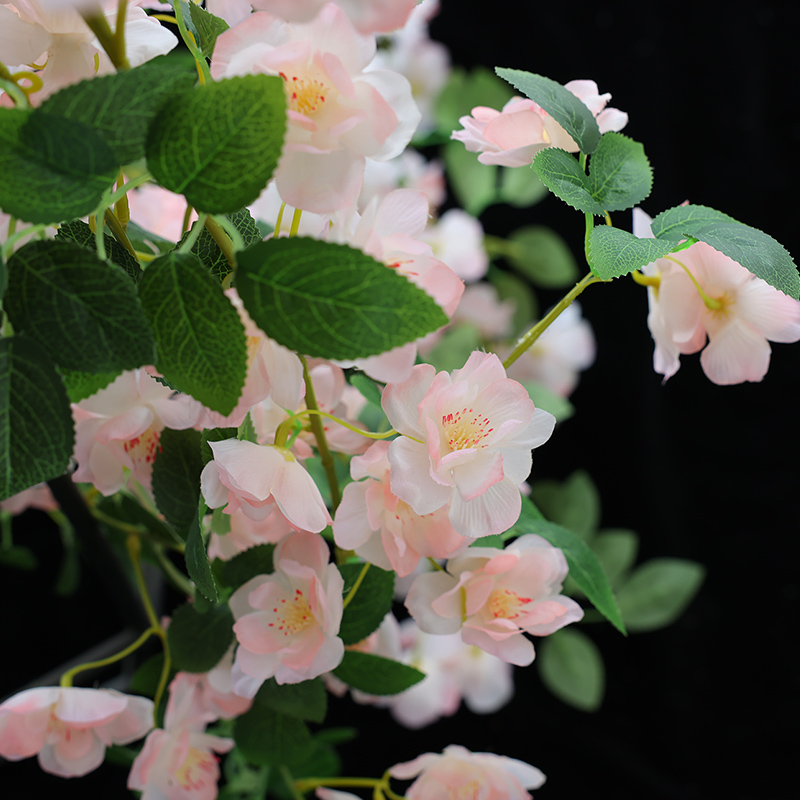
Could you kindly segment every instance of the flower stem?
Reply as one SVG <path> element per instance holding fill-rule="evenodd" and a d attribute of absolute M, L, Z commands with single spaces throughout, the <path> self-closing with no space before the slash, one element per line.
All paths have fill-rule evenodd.
<path fill-rule="evenodd" d="M 352 587 L 343 601 L 343 609 L 347 607 L 356 594 L 368 571 L 371 565 L 371 562 L 366 562 Z"/>
<path fill-rule="evenodd" d="M 717 310 L 723 306 L 720 300 L 710 297 L 703 289 L 693 274 L 686 265 L 677 259 L 669 255 L 668 254 L 665 258 L 677 264 L 683 268 L 693 283 L 704 303 L 709 310 Z"/>
<path fill-rule="evenodd" d="M 193 35 L 187 28 L 183 15 L 183 11 L 179 0 L 171 0 L 178 28 L 182 38 L 188 49 L 195 60 L 199 79 L 201 85 L 209 84 L 213 80 L 205 57 L 200 50 Z"/>
<path fill-rule="evenodd" d="M 122 30 L 118 38 L 118 32 L 112 32 L 105 15 L 98 10 L 86 14 L 82 14 L 83 18 L 90 30 L 94 33 L 113 65 L 118 71 L 130 69 L 130 64 L 125 53 L 124 32 L 124 25 L 120 26 L 125 17 L 125 6 L 128 0 L 120 0 L 118 7 L 117 28 Z"/>
<path fill-rule="evenodd" d="M 235 270 L 237 265 L 232 240 L 218 222 L 210 217 L 207 217 L 205 221 L 205 228 L 211 236 L 222 252 L 231 270 Z"/>
<path fill-rule="evenodd" d="M 350 423 L 329 413 L 316 409 L 305 409 L 291 415 L 278 426 L 275 437 L 275 444 L 279 446 L 285 446 L 296 420 L 306 416 L 311 417 L 315 415 L 326 418 L 347 429 L 367 438 L 378 440 L 384 439 L 397 434 L 394 429 L 381 433 L 365 431 Z"/>
<path fill-rule="evenodd" d="M 114 212 L 108 207 L 104 213 L 105 220 L 118 240 L 135 259 L 136 257 L 136 252 L 122 224 Z"/>

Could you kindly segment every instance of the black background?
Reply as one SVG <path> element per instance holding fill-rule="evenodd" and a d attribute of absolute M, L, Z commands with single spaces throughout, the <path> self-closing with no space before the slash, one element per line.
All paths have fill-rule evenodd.
<path fill-rule="evenodd" d="M 546 694 L 533 669 L 516 671 L 517 692 L 510 706 L 491 718 L 464 712 L 414 734 L 399 730 L 384 712 L 339 701 L 331 706 L 331 722 L 358 724 L 363 736 L 342 749 L 348 774 L 378 775 L 389 765 L 453 743 L 514 756 L 538 766 L 549 776 L 537 799 L 590 797 L 760 800 L 796 797 L 789 783 L 797 709 L 796 628 L 799 601 L 796 509 L 800 346 L 777 345 L 764 383 L 719 388 L 705 379 L 696 356 L 683 357 L 681 369 L 665 386 L 653 371 L 645 292 L 629 280 L 589 288 L 580 301 L 598 339 L 598 357 L 572 397 L 577 411 L 534 456 L 534 478 L 566 478 L 575 468 L 587 469 L 602 491 L 604 527 L 630 527 L 642 535 L 640 558 L 671 556 L 698 560 L 709 572 L 699 596 L 679 621 L 666 630 L 623 638 L 608 626 L 592 626 L 608 667 L 607 697 L 601 710 L 592 716 L 568 708 Z M 455 64 L 515 67 L 563 81 L 591 77 L 631 119 L 624 133 L 644 143 L 655 173 L 654 193 L 642 206 L 652 215 L 686 200 L 711 206 L 773 235 L 798 256 L 797 154 L 800 137 L 792 63 L 800 14 L 796 4 L 770 1 L 736 14 L 727 3 L 545 3 L 444 1 L 432 35 L 450 46 Z M 1 695 L 30 680 L 33 660 L 45 671 L 115 630 L 114 609 L 89 605 L 97 587 L 90 573 L 79 601 L 65 604 L 43 590 L 32 600 L 30 579 L 3 569 L 5 608 Z M 125 797 L 124 776 L 108 765 L 91 777 L 67 782 L 42 774 L 31 760 L 0 769 L 3 797 L 21 797 L 22 789 L 87 797 Z M 488 233 L 501 235 L 530 222 L 550 224 L 581 251 L 584 219 L 553 198 L 526 212 L 494 207 L 481 216 Z M 44 561 L 44 586 L 51 586 L 59 546 L 42 515 L 31 512 L 26 536 Z"/>

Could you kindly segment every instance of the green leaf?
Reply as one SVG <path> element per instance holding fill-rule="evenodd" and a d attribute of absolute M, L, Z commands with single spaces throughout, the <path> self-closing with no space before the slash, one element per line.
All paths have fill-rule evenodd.
<path fill-rule="evenodd" d="M 447 323 L 447 316 L 431 297 L 404 277 L 362 252 L 350 247 L 307 238 L 293 237 L 259 242 L 238 254 L 237 289 L 251 318 L 267 335 L 290 349 L 313 356 L 335 359 L 356 359 L 384 352 L 419 338 Z"/>
<path fill-rule="evenodd" d="M 260 703 L 257 694 L 253 707 L 247 712 L 236 719 L 233 734 L 236 744 L 247 760 L 256 765 L 283 766 L 290 767 L 302 760 L 308 752 L 312 744 L 312 738 L 304 722 L 296 717 L 278 713 Z"/>
<path fill-rule="evenodd" d="M 598 225 L 592 231 L 589 238 L 589 248 L 592 272 L 603 280 L 607 280 L 628 274 L 670 253 L 674 248 L 674 241 L 649 238 L 639 238 L 621 229 L 605 225 Z"/>
<path fill-rule="evenodd" d="M 245 583 L 258 575 L 266 575 L 274 572 L 273 557 L 275 546 L 269 543 L 252 547 L 236 555 L 232 560 L 215 562 L 215 568 L 218 572 L 221 582 L 233 590 L 237 589 Z"/>
<path fill-rule="evenodd" d="M 70 241 L 38 240 L 26 244 L 9 259 L 9 285 L 5 306 L 15 330 L 23 331 L 45 348 L 57 365 L 74 370 L 93 373 L 122 371 L 153 363 L 154 345 L 152 331 L 139 303 L 134 285 L 120 269 L 98 259 L 96 254 Z"/>
<path fill-rule="evenodd" d="M 649 195 L 652 187 L 652 172 L 642 144 L 618 132 L 606 132 L 601 138 L 596 150 L 590 159 L 588 180 L 590 195 L 607 211 L 622 211 L 636 206 Z"/>
<path fill-rule="evenodd" d="M 444 146 L 444 159 L 451 187 L 460 205 L 469 213 L 477 217 L 487 207 L 495 201 L 498 170 L 497 165 L 486 165 L 479 162 L 475 153 L 466 150 L 462 142 L 453 141 Z"/>
<path fill-rule="evenodd" d="M 302 720 L 314 722 L 320 724 L 324 722 L 327 710 L 327 693 L 324 685 L 320 679 L 307 680 L 299 683 L 278 685 L 274 679 L 269 679 L 259 689 L 256 701 L 259 705 L 270 709 L 275 712 Z"/>
<path fill-rule="evenodd" d="M 102 196 L 116 178 L 119 163 L 111 149 L 98 133 L 81 123 L 51 116 L 40 111 L 0 108 L 0 208 L 10 215 L 31 223 L 54 223 L 76 218 L 92 213 L 100 202 Z"/>
<path fill-rule="evenodd" d="M 532 497 L 547 518 L 567 528 L 585 540 L 590 541 L 593 537 L 599 524 L 601 511 L 599 493 L 589 474 L 582 470 L 576 470 L 562 483 L 551 481 L 536 482 L 532 487 Z"/>
<path fill-rule="evenodd" d="M 499 186 L 495 202 L 500 201 L 519 208 L 526 208 L 542 200 L 547 194 L 547 188 L 531 168 L 508 167 L 499 169 Z"/>
<path fill-rule="evenodd" d="M 140 694 L 152 698 L 155 696 L 163 667 L 164 659 L 163 653 L 156 653 L 138 667 L 131 678 L 127 691 L 134 694 Z"/>
<path fill-rule="evenodd" d="M 486 106 L 499 109 L 515 95 L 508 85 L 490 70 L 479 65 L 468 74 L 463 69 L 455 68 L 451 71 L 447 84 L 440 94 L 435 105 L 434 111 L 439 129 L 448 133 L 459 127 L 459 118 L 469 114 L 474 106 Z M 476 154 L 471 154 L 474 162 Z"/>
<path fill-rule="evenodd" d="M 207 58 L 211 58 L 217 37 L 229 29 L 228 23 L 192 2 L 181 2 L 184 9 L 184 19 L 187 23 L 187 27 L 191 30 L 202 53 Z"/>
<path fill-rule="evenodd" d="M 571 207 L 583 212 L 603 216 L 604 208 L 591 195 L 587 177 L 574 156 L 566 151 L 555 147 L 548 147 L 538 152 L 532 163 L 533 168 L 547 188 Z"/>
<path fill-rule="evenodd" d="M 513 300 L 515 309 L 512 321 L 515 334 L 527 330 L 538 317 L 538 302 L 528 282 L 513 274 L 506 272 L 494 267 L 490 267 L 488 277 L 489 281 L 497 290 L 498 298 L 501 302 L 508 299 Z"/>
<path fill-rule="evenodd" d="M 227 651 L 233 639 L 233 616 L 228 606 L 223 604 L 215 606 L 204 613 L 199 613 L 193 604 L 185 603 L 174 611 L 167 632 L 167 636 L 173 665 L 176 670 L 194 673 L 204 673 L 213 669 L 220 661 Z"/>
<path fill-rule="evenodd" d="M 666 210 L 652 220 L 652 232 L 657 238 L 675 242 L 692 237 L 704 242 L 726 255 L 769 284 L 795 299 L 800 298 L 800 276 L 790 255 L 781 244 L 764 232 L 739 222 L 723 213 L 707 207 L 698 205 L 686 205 Z"/>
<path fill-rule="evenodd" d="M 635 562 L 638 550 L 639 537 L 635 532 L 624 529 L 609 529 L 602 532 L 593 540 L 592 547 L 599 560 L 612 586 L 616 586 L 619 581 Z"/>
<path fill-rule="evenodd" d="M 186 542 L 185 559 L 188 573 L 201 595 L 212 604 L 218 603 L 219 596 L 216 584 L 212 573 L 197 516 L 196 515 L 190 527 Z"/>
<path fill-rule="evenodd" d="M 178 60 L 162 55 L 132 69 L 120 71 L 110 75 L 97 77 L 68 86 L 45 100 L 39 108 L 46 113 L 81 123 L 97 131 L 113 150 L 119 164 L 128 164 L 144 157 L 147 131 L 161 109 L 177 95 L 191 89 L 197 79 L 196 72 L 187 70 Z"/>
<path fill-rule="evenodd" d="M 120 372 L 110 372 L 94 374 L 81 372 L 59 367 L 69 398 L 70 402 L 77 403 L 91 396 L 106 387 L 118 377 Z"/>
<path fill-rule="evenodd" d="M 2 301 L 4 297 L 7 288 L 8 282 L 8 271 L 6 263 L 0 258 L 0 301 Z"/>
<path fill-rule="evenodd" d="M 74 447 L 73 421 L 68 398 L 63 384 L 47 354 L 33 341 L 19 335 L 0 339 L 0 499 L 4 499 L 33 485 L 59 476 L 67 472 Z"/>
<path fill-rule="evenodd" d="M 375 655 L 351 650 L 347 650 L 341 663 L 332 673 L 352 688 L 374 695 L 394 695 L 406 690 L 423 679 L 426 675 L 414 667 Z"/>
<path fill-rule="evenodd" d="M 346 645 L 358 644 L 378 628 L 386 615 L 391 611 L 394 591 L 394 574 L 371 564 L 367 570 L 364 578 L 351 601 L 344 610 L 339 635 Z M 344 579 L 343 597 L 347 597 L 352 587 L 364 568 L 365 564 L 349 563 L 339 567 Z"/>
<path fill-rule="evenodd" d="M 582 153 L 592 153 L 597 146 L 600 138 L 600 132 L 594 117 L 588 107 L 565 87 L 553 80 L 543 76 L 519 70 L 498 67 L 495 70 L 498 75 L 535 102 L 558 122 L 576 143 Z"/>
<path fill-rule="evenodd" d="M 167 520 L 182 536 L 186 536 L 197 515 L 197 506 L 200 496 L 200 477 L 203 467 L 200 448 L 200 432 L 192 429 L 180 430 L 163 429 L 160 436 L 158 450 L 153 467 L 152 481 L 153 493 L 158 508 Z"/>
<path fill-rule="evenodd" d="M 104 497 L 95 505 L 96 510 L 107 516 L 127 524 L 136 526 L 143 536 L 149 540 L 170 546 L 174 546 L 182 541 L 173 530 L 160 519 L 145 509 L 137 500 L 122 492 L 118 492 L 108 497 Z"/>
<path fill-rule="evenodd" d="M 563 288 L 576 282 L 579 276 L 577 263 L 570 249 L 564 240 L 552 229 L 537 225 L 523 227 L 513 232 L 508 238 L 508 242 L 511 247 L 508 254 L 508 260 L 515 269 L 534 283 L 545 288 Z"/>
<path fill-rule="evenodd" d="M 355 373 L 349 376 L 349 382 L 367 401 L 371 405 L 381 408 L 382 389 L 374 381 L 363 373 Z"/>
<path fill-rule="evenodd" d="M 473 351 L 481 348 L 481 338 L 480 333 L 474 325 L 467 323 L 461 323 L 448 328 L 434 346 L 427 354 L 425 360 L 432 365 L 439 371 L 451 371 L 458 368 L 462 368 Z"/>
<path fill-rule="evenodd" d="M 156 180 L 167 189 L 184 195 L 189 203 L 200 212 L 223 214 L 235 212 L 254 201 L 272 176 L 281 153 L 286 125 L 286 103 L 282 80 L 278 77 L 259 74 L 221 80 L 176 96 L 151 125 L 146 145 L 148 166 Z"/>
<path fill-rule="evenodd" d="M 143 271 L 138 262 L 131 254 L 115 237 L 105 232 L 103 237 L 107 260 L 122 268 L 134 282 L 138 283 Z M 72 241 L 96 253 L 95 234 L 87 224 L 80 220 L 74 220 L 61 224 L 55 236 L 55 240 L 67 240 Z"/>
<path fill-rule="evenodd" d="M 203 267 L 195 255 L 173 252 L 156 259 L 150 264 L 139 285 L 139 298 L 155 332 L 158 353 L 156 365 L 165 378 L 209 408 L 224 415 L 230 414 L 235 408 L 242 391 L 247 371 L 247 351 L 244 327 L 238 313 L 217 282 Z"/>
<path fill-rule="evenodd" d="M 7 566 L 11 568 L 26 571 L 31 571 L 37 568 L 38 562 L 34 553 L 30 548 L 18 545 L 0 547 L 0 565 Z"/>
<path fill-rule="evenodd" d="M 590 712 L 597 711 L 602 702 L 605 686 L 605 671 L 602 657 L 598 648 L 584 633 L 573 628 L 559 630 L 543 639 L 538 646 L 538 657 L 539 673 L 544 683 L 551 692 L 566 703 L 580 710 Z"/>
<path fill-rule="evenodd" d="M 705 568 L 697 562 L 674 558 L 655 558 L 638 567 L 618 592 L 618 602 L 627 626 L 632 632 L 651 631 L 667 626 L 680 616 L 699 590 L 705 577 Z"/>

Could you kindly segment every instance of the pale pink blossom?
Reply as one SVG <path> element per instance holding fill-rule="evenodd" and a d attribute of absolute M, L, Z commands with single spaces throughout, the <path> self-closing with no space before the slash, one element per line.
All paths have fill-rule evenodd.
<path fill-rule="evenodd" d="M 484 277 L 488 269 L 489 259 L 483 245 L 484 233 L 482 225 L 475 217 L 460 209 L 449 209 L 435 223 L 427 228 L 420 238 L 432 247 L 434 255 L 449 266 L 463 281 L 472 282 Z"/>
<path fill-rule="evenodd" d="M 245 697 L 253 697 L 262 683 L 273 676 L 278 684 L 296 683 L 311 679 L 335 668 L 341 662 L 344 652 L 343 642 L 337 635 L 341 624 L 344 582 L 335 564 L 329 564 L 329 551 L 323 539 L 311 533 L 299 532 L 288 537 L 277 546 L 274 555 L 275 572 L 253 578 L 234 592 L 230 599 L 230 608 L 236 620 L 234 632 L 239 643 L 233 669 L 234 692 Z"/>
<path fill-rule="evenodd" d="M 319 532 L 332 522 L 317 487 L 310 475 L 289 450 L 283 447 L 256 444 L 248 441 L 230 439 L 209 444 L 214 454 L 214 460 L 208 463 L 201 474 L 201 490 L 209 508 L 218 508 L 227 505 L 226 513 L 231 514 L 240 511 L 254 520 L 263 520 L 274 511 L 274 503 L 291 525 L 300 530 Z"/>
<path fill-rule="evenodd" d="M 415 569 L 422 557 L 446 558 L 464 550 L 473 540 L 458 534 L 453 528 L 448 516 L 449 505 L 425 515 L 419 515 L 390 491 L 389 442 L 377 441 L 364 454 L 351 460 L 351 475 L 355 481 L 346 485 L 333 525 L 334 537 L 338 546 L 348 550 L 353 550 L 360 556 L 384 569 L 393 570 L 400 576 L 408 575 Z"/>
<path fill-rule="evenodd" d="M 514 312 L 516 307 L 514 300 L 510 298 L 501 301 L 496 288 L 492 284 L 481 282 L 467 286 L 458 308 L 453 318 L 455 322 L 466 322 L 477 328 L 482 338 L 488 340 L 494 340 L 506 338 L 512 333 Z M 514 379 L 519 380 L 516 375 L 511 375 Z"/>
<path fill-rule="evenodd" d="M 380 162 L 371 160 L 367 161 L 362 189 L 358 201 L 358 210 L 363 211 L 374 197 L 382 198 L 394 189 L 405 188 L 423 192 L 427 199 L 432 214 L 446 201 L 447 191 L 442 163 L 438 160 L 427 161 L 418 151 L 408 148 L 398 156 L 387 161 Z"/>
<path fill-rule="evenodd" d="M 528 534 L 516 540 L 502 551 L 492 548 L 472 548 L 448 562 L 446 570 L 420 575 L 411 587 L 405 604 L 422 630 L 436 635 L 460 632 L 464 641 L 513 664 L 525 666 L 534 660 L 534 645 L 522 634 L 547 635 L 583 617 L 583 611 L 575 601 L 559 594 L 568 570 L 564 553 L 539 536 Z"/>
<path fill-rule="evenodd" d="M 553 146 L 577 153 L 578 146 L 562 127 L 533 100 L 516 97 L 508 101 L 501 111 L 481 106 L 473 108 L 471 116 L 461 117 L 459 121 L 464 129 L 453 132 L 452 138 L 463 143 L 468 151 L 481 153 L 477 158 L 481 163 L 512 167 L 527 166 L 541 149 Z M 600 95 L 595 81 L 576 80 L 565 84 L 566 88 L 579 98 L 594 115 L 601 133 L 620 130 L 628 123 L 628 114 L 606 106 L 611 97 L 608 93 Z"/>
<path fill-rule="evenodd" d="M 335 0 L 335 4 L 339 6 L 360 33 L 364 34 L 389 32 L 403 26 L 419 0 Z M 325 4 L 327 0 L 253 0 L 252 6 L 261 11 L 266 11 L 291 22 L 309 22 L 318 14 Z"/>
<path fill-rule="evenodd" d="M 391 491 L 419 515 L 429 514 L 450 503 L 449 517 L 454 529 L 461 535 L 474 538 L 506 531 L 518 519 L 521 506 L 518 484 L 527 479 L 531 466 L 531 450 L 548 440 L 556 423 L 553 415 L 535 407 L 523 386 L 508 378 L 497 355 L 477 351 L 472 353 L 464 367 L 449 374 L 423 364 L 414 367 L 411 378 L 403 383 L 387 385 L 383 395 L 382 406 L 393 428 L 402 434 L 390 444 L 388 455 L 391 471 Z"/>
<path fill-rule="evenodd" d="M 546 777 L 536 768 L 522 761 L 489 753 L 473 753 L 460 745 L 449 745 L 442 754 L 426 753 L 411 761 L 394 765 L 390 770 L 392 777 L 402 780 L 417 778 L 405 793 L 406 800 L 442 800 L 446 797 L 474 797 L 483 800 L 529 800 L 533 796 L 524 790 L 540 788 Z"/>
<path fill-rule="evenodd" d="M 5 701 L 0 707 L 0 756 L 13 761 L 37 755 L 42 770 L 63 777 L 83 776 L 102 764 L 107 746 L 128 744 L 141 738 L 153 727 L 153 702 L 146 698 L 126 695 L 114 690 L 67 687 L 43 687 L 25 690 Z"/>
<path fill-rule="evenodd" d="M 178 671 L 169 686 L 169 697 L 165 717 L 166 727 L 170 728 L 185 724 L 199 728 L 203 728 L 208 724 L 219 719 L 232 719 L 248 711 L 252 704 L 252 700 L 235 694 L 232 687 L 231 674 L 233 652 L 232 648 L 223 660 L 227 662 L 218 670 L 214 682 L 211 678 L 211 673 L 194 674 Z M 221 691 L 216 684 L 225 681 L 224 673 L 227 673 L 227 687 Z"/>
<path fill-rule="evenodd" d="M 124 372 L 105 388 L 72 406 L 76 437 L 75 452 L 78 468 L 72 477 L 75 482 L 91 482 L 103 495 L 110 495 L 122 488 L 125 478 L 124 469 L 130 470 L 132 477 L 146 488 L 150 488 L 153 464 L 160 447 L 159 440 L 164 427 L 179 430 L 193 427 L 197 421 L 197 410 L 188 396 L 178 394 L 153 378 L 143 368 Z"/>
<path fill-rule="evenodd" d="M 210 559 L 230 560 L 240 553 L 252 547 L 263 544 L 276 544 L 295 530 L 277 506 L 273 505 L 271 512 L 263 519 L 253 519 L 241 510 L 233 512 L 225 517 L 230 523 L 230 528 L 225 534 L 212 530 L 208 545 L 208 554 Z"/>
<path fill-rule="evenodd" d="M 0 509 L 12 515 L 17 515 L 31 508 L 47 512 L 56 511 L 59 507 L 46 483 L 40 483 L 14 495 L 0 502 Z"/>
<path fill-rule="evenodd" d="M 215 79 L 258 73 L 276 75 L 283 79 L 288 102 L 286 139 L 275 179 L 281 198 L 291 207 L 325 214 L 354 203 L 361 188 L 366 158 L 385 160 L 398 155 L 409 141 L 420 119 L 407 79 L 389 70 L 364 70 L 374 57 L 376 46 L 374 37 L 359 34 L 338 6 L 327 3 L 308 24 L 290 24 L 266 12 L 258 12 L 222 34 L 216 42 L 211 71 Z"/>

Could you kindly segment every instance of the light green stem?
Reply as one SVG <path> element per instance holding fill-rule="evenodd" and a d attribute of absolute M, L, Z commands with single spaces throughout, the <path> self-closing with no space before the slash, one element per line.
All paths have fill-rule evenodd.
<path fill-rule="evenodd" d="M 187 28 L 183 15 L 183 11 L 179 0 L 171 0 L 178 28 L 182 38 L 191 54 L 195 60 L 201 84 L 205 85 L 211 83 L 212 79 L 208 65 L 205 57 L 200 50 L 192 34 Z"/>
<path fill-rule="evenodd" d="M 285 446 L 294 427 L 294 422 L 302 417 L 317 415 L 330 420 L 347 429 L 367 438 L 378 440 L 384 439 L 397 434 L 397 431 L 392 429 L 386 432 L 380 433 L 376 433 L 365 431 L 350 423 L 329 413 L 316 409 L 306 409 L 291 415 L 278 426 L 275 436 L 275 444 L 278 446 Z"/>
<path fill-rule="evenodd" d="M 343 601 L 343 609 L 347 607 L 353 599 L 361 585 L 371 565 L 371 562 L 366 562 L 352 587 Z"/>
<path fill-rule="evenodd" d="M 211 236 L 222 252 L 231 270 L 235 270 L 236 266 L 236 260 L 233 242 L 221 225 L 211 217 L 207 217 L 205 221 L 205 228 Z"/>
<path fill-rule="evenodd" d="M 109 226 L 118 240 L 135 259 L 136 257 L 136 252 L 122 224 L 114 212 L 108 207 L 104 213 L 104 217 Z"/>
<path fill-rule="evenodd" d="M 198 218 L 194 223 L 186 238 L 177 250 L 180 253 L 190 253 L 205 225 L 207 217 L 207 213 L 199 213 Z"/>
<path fill-rule="evenodd" d="M 97 38 L 113 65 L 118 71 L 130 69 L 130 64 L 125 53 L 124 32 L 124 24 L 119 39 L 116 31 L 112 32 L 105 15 L 100 12 L 81 14 L 87 25 Z M 117 26 L 120 27 L 120 12 L 124 21 L 124 10 L 127 0 L 119 0 Z"/>

